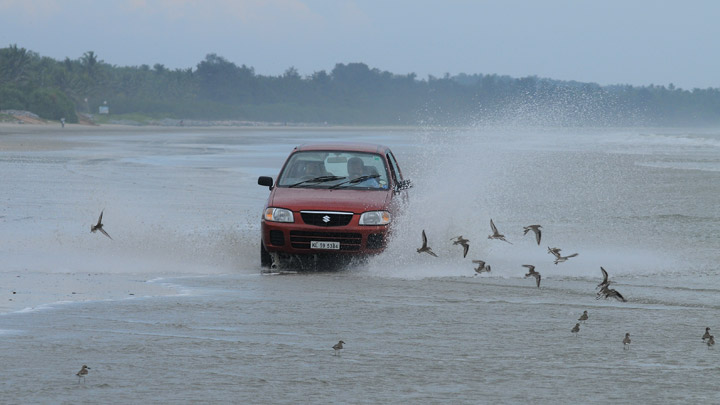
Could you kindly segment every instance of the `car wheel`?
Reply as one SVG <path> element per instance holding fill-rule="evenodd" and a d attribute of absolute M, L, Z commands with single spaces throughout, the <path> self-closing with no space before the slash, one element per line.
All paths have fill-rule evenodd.
<path fill-rule="evenodd" d="M 270 268 L 272 264 L 272 259 L 269 253 L 266 249 L 263 242 L 261 240 L 261 252 L 260 256 L 261 262 L 261 267 L 266 268 Z"/>

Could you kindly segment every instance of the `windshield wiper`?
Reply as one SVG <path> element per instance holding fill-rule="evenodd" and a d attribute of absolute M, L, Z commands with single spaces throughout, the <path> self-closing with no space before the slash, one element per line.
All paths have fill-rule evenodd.
<path fill-rule="evenodd" d="M 336 184 L 328 188 L 332 189 L 337 188 L 341 186 L 348 184 L 355 184 L 371 179 L 375 179 L 381 176 L 378 174 L 374 174 L 372 175 L 366 175 L 362 176 Z"/>
<path fill-rule="evenodd" d="M 321 176 L 306 180 L 293 184 L 292 184 L 288 186 L 289 188 L 298 186 L 303 184 L 310 183 L 320 183 L 332 181 L 337 180 L 343 179 L 346 177 L 330 175 L 325 175 L 327 176 Z"/>

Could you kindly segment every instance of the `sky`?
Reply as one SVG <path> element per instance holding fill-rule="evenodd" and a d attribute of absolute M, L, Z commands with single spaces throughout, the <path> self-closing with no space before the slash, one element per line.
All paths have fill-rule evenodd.
<path fill-rule="evenodd" d="M 101 61 L 118 66 L 132 66 L 162 64 L 169 68 L 194 68 L 212 52 L 236 64 L 255 68 L 256 74 L 278 76 L 292 66 L 303 76 L 322 70 L 330 72 L 337 63 L 364 63 L 371 67 L 401 75 L 415 73 L 419 79 L 464 73 L 506 75 L 517 78 L 529 76 L 603 84 L 670 85 L 686 89 L 720 87 L 720 1 L 712 0 L 525 0 L 99 0 L 0 0 L 0 47 L 15 45 L 58 60 L 80 58 L 86 51 L 93 51 Z"/>

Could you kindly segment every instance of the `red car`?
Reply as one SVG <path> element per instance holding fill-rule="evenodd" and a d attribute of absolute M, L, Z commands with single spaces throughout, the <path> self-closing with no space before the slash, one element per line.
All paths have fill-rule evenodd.
<path fill-rule="evenodd" d="M 394 156 L 388 147 L 382 145 L 354 143 L 304 144 L 293 149 L 284 164 L 275 183 L 272 177 L 260 176 L 257 184 L 269 187 L 271 191 L 263 214 L 261 226 L 261 266 L 278 265 L 291 258 L 299 259 L 325 257 L 346 258 L 379 253 L 385 248 L 389 231 L 400 201 L 407 198 L 406 190 L 411 187 L 411 181 L 403 179 L 401 170 Z"/>

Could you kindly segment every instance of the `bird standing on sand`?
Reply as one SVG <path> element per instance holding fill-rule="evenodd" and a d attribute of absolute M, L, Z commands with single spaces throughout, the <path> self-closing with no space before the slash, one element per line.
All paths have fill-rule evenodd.
<path fill-rule="evenodd" d="M 575 323 L 577 324 L 572 328 L 571 332 L 572 332 L 576 337 L 580 329 L 580 325 L 579 323 Z"/>
<path fill-rule="evenodd" d="M 79 377 L 78 381 L 79 383 L 81 378 L 82 379 L 84 383 L 85 379 L 85 376 L 88 375 L 88 370 L 90 369 L 87 365 L 83 365 L 80 371 L 77 373 L 75 374 Z"/>
<path fill-rule="evenodd" d="M 102 220 L 103 216 L 104 210 L 102 210 L 97 223 L 96 225 L 91 225 L 91 232 L 94 233 L 99 230 L 100 232 L 112 240 L 110 236 L 103 228 Z"/>
<path fill-rule="evenodd" d="M 707 326 L 704 335 L 702 337 L 703 342 L 704 341 L 709 338 L 711 337 L 710 332 L 710 328 L 708 327 Z"/>
<path fill-rule="evenodd" d="M 490 223 L 493 234 L 488 236 L 488 239 L 498 239 L 506 242 L 512 244 L 512 243 L 506 240 L 504 236 L 505 235 L 500 234 L 498 230 L 494 224 L 492 219 L 491 218 Z"/>
<path fill-rule="evenodd" d="M 345 344 L 345 342 L 341 340 L 331 348 L 335 349 L 334 350 L 334 354 L 336 355 L 340 352 L 339 351 L 343 349 L 343 344 Z"/>
<path fill-rule="evenodd" d="M 624 350 L 630 349 L 629 348 L 630 343 L 631 345 L 630 333 L 626 333 L 625 337 L 622 342 L 623 342 L 624 346 Z"/>
<path fill-rule="evenodd" d="M 469 243 L 468 245 L 469 240 L 462 237 L 464 236 L 461 235 L 454 238 L 452 238 L 456 240 L 453 243 L 453 245 L 457 245 L 459 244 L 463 246 L 463 257 L 465 258 L 468 252 L 469 248 Z"/>
<path fill-rule="evenodd" d="M 553 254 L 556 258 L 554 262 L 557 266 L 558 263 L 567 261 L 568 259 L 573 257 L 578 256 L 578 253 L 574 253 L 570 255 L 566 256 L 561 256 L 560 253 L 561 249 L 559 248 L 552 248 L 548 247 L 548 253 Z"/>
<path fill-rule="evenodd" d="M 535 234 L 536 240 L 538 245 L 540 245 L 541 237 L 541 232 L 540 228 L 542 228 L 541 225 L 531 225 L 523 227 L 524 231 L 524 235 L 526 235 L 531 229 Z"/>
<path fill-rule="evenodd" d="M 478 267 L 475 268 L 476 275 L 480 274 L 484 272 L 490 272 L 492 268 L 488 265 L 486 265 L 485 261 L 481 260 L 472 260 L 472 262 L 478 264 Z"/>
<path fill-rule="evenodd" d="M 585 310 L 578 320 L 583 322 L 583 323 L 589 318 L 587 310 Z"/>
<path fill-rule="evenodd" d="M 706 343 L 709 349 L 713 347 L 715 343 L 714 338 L 714 336 L 710 335 Z"/>
<path fill-rule="evenodd" d="M 538 288 L 540 288 L 541 276 L 541 274 L 535 271 L 535 266 L 525 264 L 521 266 L 528 268 L 529 272 L 525 275 L 525 278 L 532 276 L 536 278 L 536 283 Z"/>
<path fill-rule="evenodd" d="M 417 252 L 420 253 L 425 252 L 435 257 L 439 257 L 431 250 L 431 248 L 427 246 L 427 239 L 425 231 L 423 229 L 422 234 L 422 247 L 417 249 Z"/>

